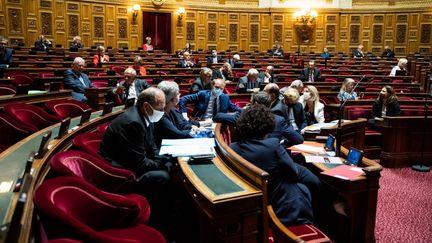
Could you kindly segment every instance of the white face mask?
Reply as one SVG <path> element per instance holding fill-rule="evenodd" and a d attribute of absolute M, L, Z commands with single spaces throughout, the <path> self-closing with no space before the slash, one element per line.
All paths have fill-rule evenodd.
<path fill-rule="evenodd" d="M 303 99 L 307 101 L 308 100 L 311 98 L 310 95 L 310 93 L 308 92 L 304 92 L 303 95 Z"/>
<path fill-rule="evenodd" d="M 164 113 L 164 112 L 157 110 L 156 110 L 152 108 L 153 113 L 151 114 L 153 115 L 148 115 L 148 118 L 151 123 L 155 123 L 157 122 L 163 117 Z"/>
<path fill-rule="evenodd" d="M 223 90 L 218 88 L 213 88 L 213 90 L 212 90 L 215 95 L 218 96 L 221 94 L 222 94 Z"/>

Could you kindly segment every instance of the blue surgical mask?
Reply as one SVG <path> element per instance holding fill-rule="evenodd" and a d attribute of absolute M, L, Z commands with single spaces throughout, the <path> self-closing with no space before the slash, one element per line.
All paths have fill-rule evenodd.
<path fill-rule="evenodd" d="M 214 95 L 218 96 L 223 93 L 223 90 L 218 88 L 213 88 L 212 93 L 213 91 Z"/>

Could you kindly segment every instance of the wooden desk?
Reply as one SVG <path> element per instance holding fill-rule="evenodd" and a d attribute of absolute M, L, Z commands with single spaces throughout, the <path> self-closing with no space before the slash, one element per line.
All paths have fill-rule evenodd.
<path fill-rule="evenodd" d="M 108 92 L 111 88 L 107 87 L 108 88 L 94 88 L 86 89 L 85 94 L 88 100 L 87 103 L 88 104 L 95 110 L 102 110 L 104 105 L 106 101 L 106 96 Z"/>
<path fill-rule="evenodd" d="M 71 90 L 62 90 L 60 91 L 50 92 L 38 94 L 28 95 L 12 95 L 14 96 L 8 95 L 0 96 L 0 108 L 3 108 L 5 105 L 13 103 L 20 103 L 37 104 L 46 102 L 46 101 L 62 99 L 71 98 Z"/>
<path fill-rule="evenodd" d="M 239 176 L 223 163 L 219 157 L 215 157 L 212 164 L 194 165 L 188 165 L 186 158 L 179 158 L 175 167 L 176 181 L 182 184 L 189 193 L 199 208 L 200 214 L 200 242 L 217 242 L 248 243 L 259 242 L 258 225 L 260 213 L 261 197 L 261 191 L 252 186 Z"/>
<path fill-rule="evenodd" d="M 384 117 L 382 121 L 377 121 L 376 124 L 378 128 L 383 134 L 383 142 L 382 151 L 380 157 L 380 162 L 383 166 L 392 168 L 397 167 L 405 167 L 417 164 L 432 165 L 432 130 L 430 129 L 432 126 L 432 117 L 425 118 L 423 117 Z"/>

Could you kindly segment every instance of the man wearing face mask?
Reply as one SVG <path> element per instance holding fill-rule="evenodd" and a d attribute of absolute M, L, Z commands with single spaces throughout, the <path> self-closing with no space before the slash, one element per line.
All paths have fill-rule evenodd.
<path fill-rule="evenodd" d="M 180 112 L 182 112 L 184 116 L 187 116 L 186 111 L 187 113 L 186 105 L 191 103 L 194 104 L 194 109 L 192 113 L 192 117 L 197 118 L 201 120 L 207 120 L 211 119 L 219 112 L 225 113 L 230 112 L 241 111 L 241 109 L 233 104 L 230 100 L 229 96 L 223 93 L 223 90 L 225 86 L 225 81 L 222 79 L 216 79 L 211 82 L 212 84 L 212 89 L 199 91 L 198 93 L 187 95 L 181 98 L 179 102 L 179 108 Z"/>
<path fill-rule="evenodd" d="M 138 183 L 143 185 L 147 188 L 161 187 L 168 182 L 170 178 L 168 173 L 169 161 L 164 157 L 159 157 L 157 148 L 154 142 L 154 138 L 153 134 L 154 128 L 153 124 L 159 121 L 164 114 L 165 100 L 165 95 L 161 90 L 154 87 L 150 87 L 139 94 L 137 103 L 122 114 L 112 121 L 104 135 L 99 151 L 102 156 L 114 166 L 130 170 L 135 173 Z"/>

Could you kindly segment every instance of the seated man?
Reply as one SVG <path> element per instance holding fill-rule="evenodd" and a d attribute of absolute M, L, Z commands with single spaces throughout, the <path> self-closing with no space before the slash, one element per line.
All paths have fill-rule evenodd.
<path fill-rule="evenodd" d="M 259 79 L 263 80 L 263 83 L 275 83 L 276 81 L 276 79 L 274 73 L 274 67 L 272 66 L 267 66 L 265 71 L 260 73 L 258 77 Z"/>
<path fill-rule="evenodd" d="M 110 124 L 105 133 L 99 149 L 99 154 L 116 167 L 123 168 L 131 171 L 135 173 L 137 182 L 136 190 L 145 195 L 150 203 L 152 211 L 152 217 L 149 221 L 163 219 L 159 224 L 163 224 L 169 217 L 165 219 L 167 207 L 171 207 L 170 203 L 172 199 L 172 195 L 169 171 L 171 164 L 171 160 L 167 157 L 159 156 L 159 152 L 154 142 L 154 123 L 158 122 L 164 114 L 165 100 L 165 95 L 161 90 L 154 87 L 150 87 L 139 94 L 137 102 L 135 106 L 131 107 L 122 114 L 115 118 Z"/>
<path fill-rule="evenodd" d="M 178 65 L 179 67 L 184 68 L 192 68 L 196 65 L 195 64 L 192 59 L 190 54 L 188 53 L 190 52 L 184 52 L 183 55 L 183 59 L 180 59 Z"/>
<path fill-rule="evenodd" d="M 222 66 L 221 68 L 213 70 L 212 79 L 222 79 L 225 81 L 233 81 L 234 77 L 233 76 L 231 65 L 229 63 L 225 62 Z"/>
<path fill-rule="evenodd" d="M 326 59 L 330 59 L 331 57 L 332 56 L 327 47 L 324 47 L 323 51 L 324 52 L 320 54 L 320 57 Z"/>
<path fill-rule="evenodd" d="M 52 46 L 51 41 L 50 41 L 43 35 L 39 35 L 38 39 L 36 40 L 34 45 L 35 45 L 36 50 L 41 51 L 48 51 L 51 46 Z"/>
<path fill-rule="evenodd" d="M 268 107 L 269 107 L 272 112 L 273 113 L 280 116 L 284 117 L 286 120 L 287 116 L 287 110 L 285 105 L 283 101 L 283 96 L 281 93 L 278 85 L 274 83 L 269 83 L 271 84 L 267 84 L 264 88 L 263 91 L 269 94 L 270 96 L 270 103 Z"/>
<path fill-rule="evenodd" d="M 211 63 L 212 64 L 222 63 L 223 61 L 223 59 L 219 56 L 218 55 L 218 54 L 216 49 L 212 49 L 211 52 L 211 56 L 207 57 L 207 66 L 211 67 Z"/>
<path fill-rule="evenodd" d="M 201 68 L 200 75 L 193 83 L 191 86 L 190 91 L 189 93 L 192 94 L 196 93 L 201 90 L 207 90 L 211 89 L 211 87 L 210 80 L 211 82 L 213 72 L 212 71 L 210 68 L 204 67 L 205 68 Z"/>
<path fill-rule="evenodd" d="M 12 49 L 6 48 L 7 46 L 8 40 L 5 38 L 1 36 L 0 37 L 0 69 L 7 69 L 12 62 Z"/>
<path fill-rule="evenodd" d="M 158 84 L 158 88 L 164 92 L 166 99 L 166 104 L 164 110 L 164 114 L 160 121 L 155 124 L 155 137 L 156 145 L 159 147 L 161 144 L 162 139 L 170 139 L 191 138 L 192 136 L 191 132 L 195 132 L 203 130 L 199 128 L 200 124 L 197 122 L 185 119 L 180 112 L 176 107 L 178 105 L 180 96 L 179 87 L 177 83 L 172 81 L 163 81 Z"/>
<path fill-rule="evenodd" d="M 270 55 L 273 56 L 283 56 L 284 52 L 279 42 L 277 41 L 276 40 L 275 45 L 271 50 Z"/>
<path fill-rule="evenodd" d="M 313 61 L 309 61 L 309 63 L 308 67 L 303 69 L 301 73 L 301 75 L 302 79 L 308 82 L 312 82 L 317 81 L 320 76 L 320 71 L 319 69 L 315 67 L 315 62 Z"/>
<path fill-rule="evenodd" d="M 212 90 L 204 90 L 197 93 L 184 96 L 180 99 L 179 105 L 179 109 L 183 114 L 183 116 L 187 116 L 187 111 L 186 104 L 194 104 L 194 109 L 192 113 L 192 117 L 197 118 L 201 120 L 207 120 L 211 119 L 219 112 L 225 113 L 230 112 L 241 111 L 241 109 L 233 104 L 230 100 L 229 96 L 223 93 L 223 89 L 225 88 L 225 84 L 224 80 L 220 79 L 216 79 L 211 82 L 212 84 Z"/>
<path fill-rule="evenodd" d="M 387 44 L 384 48 L 384 50 L 382 54 L 381 53 L 381 58 L 393 58 L 395 55 L 392 49 L 390 49 L 390 48 Z"/>
<path fill-rule="evenodd" d="M 361 43 L 356 50 L 355 48 L 352 52 L 352 56 L 355 58 L 364 58 L 365 56 L 363 52 L 363 47 L 364 47 Z"/>
<path fill-rule="evenodd" d="M 64 89 L 72 89 L 72 97 L 79 101 L 86 102 L 87 98 L 84 94 L 86 88 L 92 88 L 94 87 L 87 75 L 82 72 L 85 66 L 85 60 L 80 57 L 76 57 L 73 62 L 72 67 L 64 72 Z"/>
<path fill-rule="evenodd" d="M 122 104 L 126 104 L 126 100 L 134 98 L 135 99 L 135 103 L 137 102 L 138 96 L 142 91 L 146 89 L 151 86 L 147 83 L 147 81 L 139 79 L 136 79 L 136 70 L 132 68 L 127 68 L 124 72 L 124 81 L 118 83 L 116 88 L 112 89 L 109 94 L 115 94 L 119 95 Z"/>
<path fill-rule="evenodd" d="M 263 83 L 263 81 L 260 77 L 259 79 L 259 71 L 258 73 L 257 69 L 251 68 L 250 70 L 249 68 L 247 75 L 239 79 L 236 89 L 236 92 L 240 93 L 239 92 L 240 89 L 245 89 L 250 90 L 255 89 L 259 89 L 261 84 Z"/>
<path fill-rule="evenodd" d="M 244 65 L 243 62 L 240 61 L 240 55 L 238 54 L 234 54 L 232 58 L 228 60 L 229 65 L 230 64 L 232 68 L 243 68 Z"/>
<path fill-rule="evenodd" d="M 70 47 L 73 48 L 84 48 L 84 45 L 83 44 L 80 36 L 74 36 Z"/>

